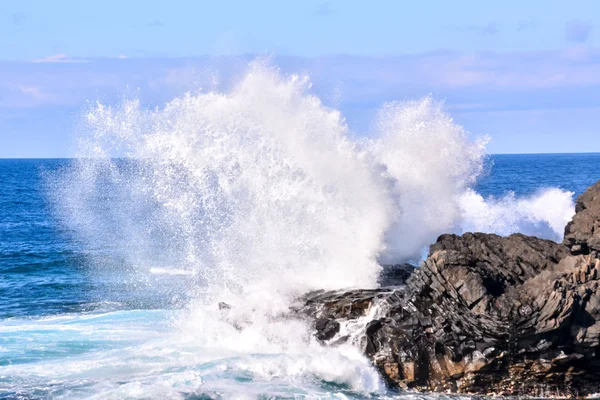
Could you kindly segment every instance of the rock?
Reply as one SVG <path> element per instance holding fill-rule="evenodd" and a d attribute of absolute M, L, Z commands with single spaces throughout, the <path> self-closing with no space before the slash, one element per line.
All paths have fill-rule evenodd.
<path fill-rule="evenodd" d="M 321 341 L 325 341 L 329 340 L 335 336 L 339 332 L 340 328 L 339 322 L 333 319 L 318 319 L 315 321 L 316 337 Z"/>
<path fill-rule="evenodd" d="M 429 257 L 409 278 L 405 286 L 368 290 L 317 292 L 307 295 L 297 312 L 320 321 L 315 324 L 317 338 L 327 337 L 334 343 L 353 341 L 359 344 L 390 386 L 414 390 L 488 395 L 535 396 L 546 393 L 565 396 L 585 395 L 600 392 L 600 295 L 597 295 L 600 261 L 589 256 L 572 256 L 567 248 L 560 244 L 522 235 L 506 237 L 478 233 L 461 235 L 442 235 L 430 249 Z M 356 332 L 359 337 L 337 337 L 339 326 L 332 330 L 330 321 L 337 321 L 340 325 L 360 322 L 363 327 Z"/>
<path fill-rule="evenodd" d="M 590 254 L 590 252 L 600 252 L 600 181 L 589 188 L 581 195 L 577 198 L 576 205 L 576 213 L 572 220 L 565 228 L 565 233 L 564 244 L 569 247 L 574 254 Z"/>
<path fill-rule="evenodd" d="M 380 275 L 379 282 L 380 286 L 384 287 L 387 286 L 401 286 L 405 284 L 408 279 L 414 271 L 416 267 L 412 265 L 408 264 L 399 264 L 395 265 L 386 265 L 382 266 L 382 270 Z"/>
<path fill-rule="evenodd" d="M 477 314 L 493 312 L 506 312 L 506 309 L 496 309 L 495 300 L 503 294 L 511 287 L 519 285 L 555 264 L 570 253 L 566 248 L 553 242 L 519 234 L 503 237 L 491 234 L 467 233 L 461 236 L 451 235 L 442 235 L 430 249 L 430 255 L 425 262 L 425 268 L 438 276 L 431 281 L 414 278 L 412 287 L 421 289 L 422 283 L 448 286 L 449 294 L 458 300 L 464 301 L 467 307 Z"/>

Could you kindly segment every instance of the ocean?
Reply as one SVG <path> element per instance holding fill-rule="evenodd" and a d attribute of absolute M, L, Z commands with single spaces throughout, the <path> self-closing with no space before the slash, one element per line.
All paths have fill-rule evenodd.
<path fill-rule="evenodd" d="M 91 249 L 65 231 L 50 205 L 46 176 L 71 164 L 73 160 L 6 160 L 0 161 L 0 395 L 6 398 L 75 398 L 84 397 L 117 398 L 167 398 L 174 395 L 190 398 L 206 395 L 227 398 L 229 393 L 258 395 L 262 398 L 300 398 L 304 397 L 341 398 L 376 398 L 386 392 L 371 381 L 376 381 L 366 365 L 359 363 L 345 372 L 349 376 L 335 376 L 338 369 L 333 360 L 313 370 L 311 364 L 324 361 L 304 359 L 293 360 L 291 355 L 268 366 L 272 354 L 237 353 L 226 357 L 195 353 L 193 333 L 187 332 L 186 343 L 171 347 L 169 338 L 176 330 L 172 321 L 180 306 L 163 307 L 164 301 L 152 302 L 144 292 L 137 299 L 125 282 L 118 286 L 88 265 L 88 253 L 103 249 Z M 550 187 L 558 187 L 577 196 L 600 177 L 600 154 L 541 154 L 537 155 L 497 155 L 489 157 L 487 173 L 476 186 L 478 193 L 501 198 L 513 192 L 518 196 L 528 196 Z M 376 389 L 374 393 L 355 391 L 345 380 L 365 380 L 358 389 Z M 332 368 L 331 374 L 318 368 Z"/>
<path fill-rule="evenodd" d="M 30 399 L 234 399 L 341 399 L 426 398 L 430 396 L 390 391 L 355 345 L 326 348 L 312 339 L 310 325 L 282 316 L 297 297 L 308 290 L 376 286 L 380 263 L 419 261 L 439 234 L 474 230 L 502 234 L 522 232 L 558 241 L 574 210 L 574 198 L 600 178 L 600 154 L 485 155 L 485 145 L 465 134 L 432 100 L 389 106 L 382 111 L 376 136 L 354 142 L 339 114 L 305 93 L 304 83 L 275 77 L 250 75 L 233 94 L 205 94 L 177 99 L 160 110 L 144 110 L 134 101 L 115 108 L 101 106 L 89 112 L 76 159 L 0 159 L 0 398 Z"/>

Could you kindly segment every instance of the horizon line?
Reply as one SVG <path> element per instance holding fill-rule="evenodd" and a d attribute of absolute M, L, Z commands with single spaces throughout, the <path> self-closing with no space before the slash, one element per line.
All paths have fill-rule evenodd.
<path fill-rule="evenodd" d="M 591 151 L 589 152 L 555 152 L 525 153 L 486 153 L 485 156 L 493 156 L 516 155 L 600 155 L 600 151 Z M 7 157 L 0 156 L 0 160 L 70 160 L 77 159 L 82 157 Z M 109 157 L 115 159 L 121 159 L 130 158 L 132 157 Z M 84 157 L 82 158 L 93 158 L 91 157 Z"/>

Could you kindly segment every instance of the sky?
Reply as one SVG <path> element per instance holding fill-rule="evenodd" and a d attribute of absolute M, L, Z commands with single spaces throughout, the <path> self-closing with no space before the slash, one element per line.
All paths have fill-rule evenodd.
<path fill-rule="evenodd" d="M 431 96 L 444 102 L 447 112 L 473 136 L 490 135 L 489 153 L 600 152 L 600 1 L 563 1 L 543 0 L 488 2 L 469 0 L 407 1 L 393 0 L 213 1 L 104 0 L 99 2 L 56 0 L 1 0 L 0 5 L 0 157 L 68 157 L 73 155 L 73 135 L 79 117 L 89 102 L 118 103 L 126 93 L 134 92 L 147 106 L 159 106 L 210 78 L 206 71 L 225 77 L 234 76 L 256 57 L 267 55 L 283 72 L 309 74 L 315 92 L 326 104 L 340 108 L 352 131 L 368 133 L 369 122 L 383 103 Z"/>

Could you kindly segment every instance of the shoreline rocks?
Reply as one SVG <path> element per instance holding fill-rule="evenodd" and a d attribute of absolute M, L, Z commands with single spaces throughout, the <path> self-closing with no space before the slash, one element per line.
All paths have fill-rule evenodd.
<path fill-rule="evenodd" d="M 600 392 L 600 224 L 600 181 L 578 198 L 576 215 L 566 229 L 564 245 L 516 233 L 508 237 L 479 233 L 466 233 L 462 236 L 442 235 L 430 248 L 429 255 L 419 268 L 408 266 L 384 268 L 381 289 L 308 293 L 297 311 L 314 321 L 315 336 L 329 346 L 354 340 L 380 372 L 389 386 L 419 391 L 511 396 L 578 397 Z M 354 338 L 343 327 L 349 324 L 359 328 Z"/>

